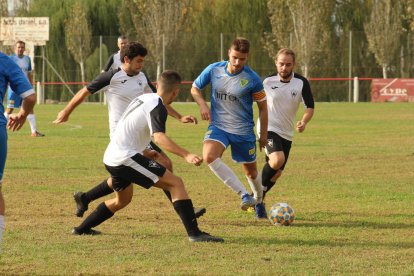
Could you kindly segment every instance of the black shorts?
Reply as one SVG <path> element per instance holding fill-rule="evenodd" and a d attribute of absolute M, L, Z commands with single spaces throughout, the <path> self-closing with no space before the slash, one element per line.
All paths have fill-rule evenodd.
<path fill-rule="evenodd" d="M 113 190 L 117 191 L 121 191 L 131 184 L 131 183 L 135 183 L 147 189 L 151 187 L 159 181 L 159 177 L 163 177 L 167 169 L 160 164 L 155 161 L 140 154 L 137 154 L 129 159 L 128 165 L 113 166 L 105 165 L 107 171 L 111 174 Z"/>
<path fill-rule="evenodd" d="M 269 160 L 268 155 L 274 152 L 280 151 L 284 151 L 285 161 L 280 170 L 283 170 L 288 160 L 292 142 L 288 140 L 283 138 L 276 133 L 268 130 L 268 134 L 266 148 L 266 162 Z"/>

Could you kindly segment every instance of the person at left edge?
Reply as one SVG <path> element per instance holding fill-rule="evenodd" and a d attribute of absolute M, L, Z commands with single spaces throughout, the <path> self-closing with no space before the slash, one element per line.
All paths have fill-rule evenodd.
<path fill-rule="evenodd" d="M 13 131 L 19 130 L 23 125 L 27 117 L 33 109 L 36 101 L 35 93 L 31 85 L 17 64 L 6 55 L 0 51 L 0 94 L 1 98 L 0 109 L 0 182 L 0 247 L 1 245 L 2 237 L 5 226 L 5 221 L 4 217 L 5 213 L 5 202 L 2 193 L 2 188 L 3 176 L 7 154 L 7 128 Z M 4 110 L 3 101 L 8 84 L 10 85 L 14 92 L 22 98 L 23 98 L 22 105 L 17 114 L 11 114 L 8 121 L 7 120 L 4 115 Z"/>

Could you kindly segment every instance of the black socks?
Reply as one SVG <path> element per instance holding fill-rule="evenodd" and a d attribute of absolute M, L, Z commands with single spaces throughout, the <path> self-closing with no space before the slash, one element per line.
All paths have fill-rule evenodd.
<path fill-rule="evenodd" d="M 102 223 L 106 220 L 110 218 L 114 215 L 107 207 L 104 202 L 99 205 L 98 206 L 79 226 L 74 228 L 80 233 L 83 233 L 96 226 Z"/>
<path fill-rule="evenodd" d="M 99 198 L 110 194 L 114 192 L 112 188 L 110 188 L 107 182 L 107 180 L 104 180 L 103 182 L 94 187 L 88 191 L 82 196 L 82 200 L 86 205 L 90 203 L 90 202 Z"/>
<path fill-rule="evenodd" d="M 175 210 L 180 217 L 184 225 L 187 232 L 188 236 L 196 236 L 200 234 L 201 232 L 198 227 L 197 221 L 195 217 L 193 205 L 191 199 L 187 199 L 183 200 L 178 200 L 172 203 Z"/>
<path fill-rule="evenodd" d="M 276 174 L 277 171 L 270 167 L 270 166 L 266 161 L 266 163 L 263 168 L 262 173 L 262 186 L 264 187 L 263 194 L 263 200 L 265 196 L 265 195 L 275 184 L 276 183 L 271 181 L 272 177 Z"/>

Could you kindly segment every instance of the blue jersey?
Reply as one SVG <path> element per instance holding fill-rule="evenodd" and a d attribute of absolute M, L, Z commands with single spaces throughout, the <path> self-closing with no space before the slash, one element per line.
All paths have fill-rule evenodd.
<path fill-rule="evenodd" d="M 0 52 L 0 95 L 2 100 L 0 104 L 0 126 L 6 125 L 7 121 L 4 115 L 4 111 L 3 100 L 9 84 L 15 93 L 19 95 L 23 98 L 29 95 L 34 93 L 34 91 L 26 76 L 23 74 L 21 69 L 13 60 L 3 53 Z"/>
<path fill-rule="evenodd" d="M 265 99 L 262 82 L 259 76 L 251 69 L 245 65 L 242 70 L 236 74 L 232 74 L 227 71 L 227 61 L 212 63 L 200 74 L 192 85 L 201 90 L 211 82 L 211 121 L 214 126 L 229 133 L 241 135 L 248 135 L 252 133 L 254 128 L 253 111 L 253 101 L 259 101 Z"/>
<path fill-rule="evenodd" d="M 28 80 L 28 74 L 32 72 L 32 68 L 30 56 L 24 55 L 21 57 L 15 54 L 13 54 L 9 56 L 20 68 Z M 9 91 L 9 93 L 14 91 L 12 90 L 14 89 L 8 88 L 12 91 Z"/>

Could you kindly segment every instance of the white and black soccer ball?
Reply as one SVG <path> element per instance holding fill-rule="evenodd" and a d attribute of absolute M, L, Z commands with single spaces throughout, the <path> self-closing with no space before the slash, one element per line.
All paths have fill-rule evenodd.
<path fill-rule="evenodd" d="M 293 208 L 291 207 L 286 203 L 276 203 L 270 208 L 269 213 L 269 218 L 272 224 L 276 226 L 288 226 L 292 224 L 295 218 L 295 212 Z"/>

